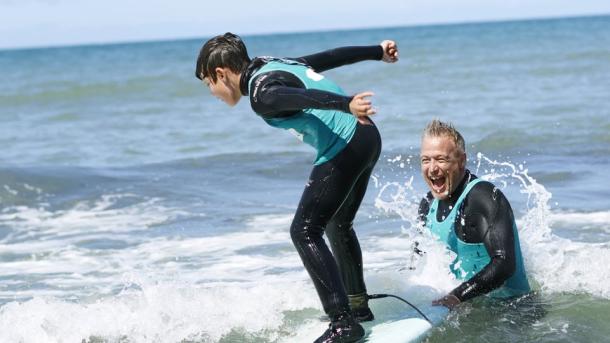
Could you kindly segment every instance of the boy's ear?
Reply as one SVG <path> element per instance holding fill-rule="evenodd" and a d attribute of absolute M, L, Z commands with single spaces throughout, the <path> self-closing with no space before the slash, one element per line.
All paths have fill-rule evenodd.
<path fill-rule="evenodd" d="M 217 77 L 217 79 L 224 79 L 226 75 L 226 71 L 225 68 L 217 67 L 215 70 Z"/>

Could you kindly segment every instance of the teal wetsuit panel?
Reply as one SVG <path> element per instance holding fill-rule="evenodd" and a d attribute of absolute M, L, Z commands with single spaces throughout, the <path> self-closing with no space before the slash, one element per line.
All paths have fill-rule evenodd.
<path fill-rule="evenodd" d="M 353 136 L 356 128 L 357 122 L 356 118 L 351 114 L 335 110 L 313 109 L 305 109 L 291 116 L 280 118 L 264 119 L 268 124 L 272 126 L 292 131 L 300 139 L 316 149 L 317 155 L 314 164 L 318 165 L 328 161 L 338 154 L 349 142 Z M 307 66 L 295 61 L 285 60 L 273 60 L 266 64 L 253 74 L 250 80 L 251 83 L 259 74 L 272 71 L 284 71 L 297 76 L 307 89 L 315 89 L 345 95 L 342 89 L 332 81 L 317 73 Z"/>
<path fill-rule="evenodd" d="M 468 184 L 458 199 L 455 205 L 447 217 L 439 222 L 436 215 L 438 208 L 439 202 L 436 198 L 431 205 L 428 213 L 426 225 L 434 236 L 441 241 L 445 243 L 450 250 L 456 253 L 456 258 L 451 264 L 450 269 L 456 277 L 461 280 L 467 280 L 471 278 L 490 263 L 491 259 L 485 247 L 484 243 L 467 243 L 458 238 L 455 232 L 455 221 L 459 210 L 466 196 L 475 185 L 483 180 L 479 179 L 475 179 Z M 504 285 L 490 292 L 490 296 L 498 298 L 506 298 L 521 295 L 529 292 L 530 288 L 526 277 L 516 224 L 513 220 L 513 227 L 515 258 L 516 268 L 514 273 L 509 279 L 505 281 Z"/>

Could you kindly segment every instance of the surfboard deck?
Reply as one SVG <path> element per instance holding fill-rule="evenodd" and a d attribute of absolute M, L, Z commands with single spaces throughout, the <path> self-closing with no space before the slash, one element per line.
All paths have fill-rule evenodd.
<path fill-rule="evenodd" d="M 430 332 L 435 327 L 443 323 L 449 313 L 448 309 L 442 306 L 420 305 L 419 308 L 432 322 L 432 324 L 424 319 L 416 312 L 412 310 L 400 310 L 395 307 L 391 308 L 376 306 L 379 304 L 373 304 L 372 309 L 375 316 L 375 321 L 361 323 L 365 330 L 365 337 L 358 343 L 412 343 L 421 342 Z M 322 332 L 328 328 L 328 318 L 320 317 L 318 322 L 312 322 L 308 330 L 304 331 L 299 335 L 291 338 L 290 342 L 297 342 L 302 343 L 314 341 Z M 427 301 L 428 305 L 430 300 Z"/>
<path fill-rule="evenodd" d="M 439 325 L 446 317 L 449 311 L 444 307 L 439 307 L 435 306 L 427 315 L 432 320 L 432 324 L 421 317 L 410 317 L 401 319 L 387 320 L 377 320 L 367 323 L 362 323 L 367 333 L 363 341 L 367 343 L 410 343 L 417 342 L 424 338 L 434 326 Z"/>

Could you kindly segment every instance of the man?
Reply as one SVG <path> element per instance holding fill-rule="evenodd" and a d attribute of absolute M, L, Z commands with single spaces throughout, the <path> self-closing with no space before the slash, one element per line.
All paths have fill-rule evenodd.
<path fill-rule="evenodd" d="M 368 300 L 363 275 L 362 254 L 352 223 L 366 191 L 370 176 L 380 154 L 381 140 L 378 130 L 368 116 L 375 113 L 369 98 L 373 94 L 368 92 L 347 96 L 338 85 L 319 73 L 344 65 L 366 60 L 380 60 L 390 63 L 398 61 L 398 51 L 394 41 L 384 40 L 379 45 L 337 48 L 311 55 L 294 58 L 259 57 L 251 60 L 241 38 L 230 33 L 214 37 L 205 43 L 198 57 L 195 74 L 209 88 L 211 93 L 233 107 L 243 96 L 248 96 L 253 110 L 269 125 L 291 131 L 316 149 L 317 156 L 290 229 L 292 240 L 315 286 L 325 311 L 331 319 L 329 327 L 316 342 L 322 343 L 359 341 L 364 335 L 364 330 L 358 321 L 373 320 L 373 315 L 368 306 Z M 328 236 L 332 252 L 322 238 L 325 232 Z"/>
<path fill-rule="evenodd" d="M 443 305 L 451 309 L 460 303 L 486 293 L 493 297 L 506 298 L 522 295 L 530 291 L 524 268 L 517 230 L 512 210 L 508 201 L 501 191 L 489 182 L 479 179 L 466 168 L 466 155 L 464 139 L 452 125 L 434 119 L 424 130 L 421 147 L 421 167 L 422 175 L 430 190 L 420 204 L 419 215 L 433 235 L 446 244 L 457 256 L 450 267 L 455 276 L 464 282 L 443 297 L 433 302 L 434 305 Z"/>

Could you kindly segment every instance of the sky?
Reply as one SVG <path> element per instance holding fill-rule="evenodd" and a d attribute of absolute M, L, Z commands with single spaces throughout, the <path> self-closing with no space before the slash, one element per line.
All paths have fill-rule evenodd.
<path fill-rule="evenodd" d="M 305 1 L 251 0 L 222 1 L 218 0 L 6 0 L 0 0 L 0 49 L 70 45 L 206 37 L 230 31 L 243 35 L 286 32 L 321 31 L 326 30 L 469 22 L 590 15 L 610 14 L 610 0 L 374 0 L 370 1 L 348 0 L 309 0 Z"/>

